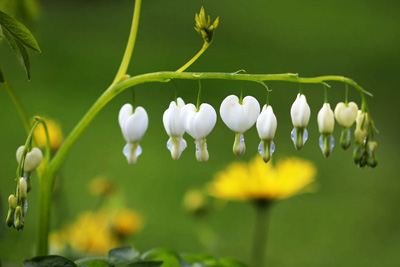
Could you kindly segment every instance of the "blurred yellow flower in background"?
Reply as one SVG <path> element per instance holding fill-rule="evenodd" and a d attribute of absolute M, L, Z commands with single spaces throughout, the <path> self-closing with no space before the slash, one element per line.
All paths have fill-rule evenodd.
<path fill-rule="evenodd" d="M 135 234 L 141 230 L 143 226 L 143 221 L 141 216 L 137 213 L 128 209 L 120 209 L 116 214 L 114 219 L 113 228 L 116 233 L 119 237 L 124 237 Z"/>
<path fill-rule="evenodd" d="M 88 185 L 88 189 L 91 194 L 95 196 L 100 196 L 104 197 L 105 196 L 109 196 L 113 195 L 116 191 L 116 187 L 115 186 L 112 182 L 111 180 L 104 176 L 99 176 L 93 179 L 92 179 Z"/>
<path fill-rule="evenodd" d="M 207 199 L 203 191 L 201 190 L 195 189 L 191 189 L 185 193 L 183 200 L 183 205 L 184 207 L 187 211 L 195 213 L 200 212 L 206 209 L 207 205 Z"/>
<path fill-rule="evenodd" d="M 50 146 L 50 147 L 52 151 L 56 151 L 61 145 L 64 139 L 62 131 L 60 125 L 54 121 L 50 119 L 45 120 L 49 136 Z M 39 147 L 44 148 L 46 147 L 47 140 L 44 128 L 42 124 L 39 124 L 36 129 L 35 132 L 35 137 Z"/>
<path fill-rule="evenodd" d="M 139 232 L 142 228 L 142 219 L 139 214 L 131 210 L 124 208 L 116 211 L 104 208 L 96 212 L 91 212 L 87 211 L 80 214 L 75 222 L 63 228 L 62 230 L 50 233 L 50 243 L 52 252 L 59 253 L 71 249 L 77 253 L 81 253 L 100 256 L 105 256 L 110 249 L 120 246 L 123 239 Z"/>
<path fill-rule="evenodd" d="M 236 200 L 240 201 L 253 200 L 276 200 L 288 198 L 296 194 L 312 190 L 312 184 L 315 180 L 316 170 L 315 166 L 309 161 L 297 158 L 289 158 L 281 160 L 274 167 L 271 163 L 267 164 L 258 156 L 248 163 L 235 162 L 228 166 L 226 170 L 217 174 L 213 182 L 208 185 L 208 190 L 209 194 L 217 198 L 228 200 Z"/>

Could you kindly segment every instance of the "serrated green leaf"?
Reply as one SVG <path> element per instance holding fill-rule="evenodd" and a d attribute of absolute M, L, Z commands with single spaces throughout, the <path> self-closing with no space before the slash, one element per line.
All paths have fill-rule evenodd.
<path fill-rule="evenodd" d="M 32 267 L 45 266 L 56 267 L 60 266 L 65 267 L 78 267 L 75 263 L 68 259 L 60 256 L 56 256 L 52 255 L 54 256 L 43 256 L 35 257 L 29 260 L 25 260 L 22 265 L 25 267 Z"/>
<path fill-rule="evenodd" d="M 11 33 L 11 35 L 23 45 L 28 47 L 38 52 L 42 52 L 41 51 L 38 44 L 36 40 L 30 31 L 21 23 L 12 17 L 5 13 L 1 11 L 0 12 L 0 25 L 1 25 Z"/>
<path fill-rule="evenodd" d="M 113 264 L 131 261 L 138 257 L 139 256 L 139 252 L 134 249 L 130 247 L 121 247 L 119 248 L 115 248 L 109 251 L 108 256 L 110 260 L 111 260 Z"/>
<path fill-rule="evenodd" d="M 4 80 L 4 77 L 0 68 L 0 82 L 2 83 L 6 82 Z"/>
<path fill-rule="evenodd" d="M 24 68 L 27 74 L 28 78 L 29 81 L 30 79 L 30 61 L 29 56 L 25 48 L 22 44 L 20 44 L 18 40 L 14 39 L 13 35 L 5 28 L 3 30 L 4 35 L 6 38 L 9 44 L 12 48 L 16 54 L 21 64 Z"/>
<path fill-rule="evenodd" d="M 126 267 L 158 267 L 162 266 L 163 262 L 161 261 L 139 261 L 141 262 L 136 262 L 126 265 Z"/>

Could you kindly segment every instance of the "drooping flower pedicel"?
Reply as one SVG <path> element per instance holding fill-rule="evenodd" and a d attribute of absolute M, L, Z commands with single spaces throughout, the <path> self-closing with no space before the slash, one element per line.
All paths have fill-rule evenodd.
<path fill-rule="evenodd" d="M 220 115 L 223 122 L 227 125 L 229 129 L 235 132 L 235 139 L 233 147 L 233 151 L 237 156 L 241 156 L 245 152 L 246 148 L 243 134 L 254 125 L 260 112 L 260 107 L 258 102 L 255 98 L 251 96 L 247 96 L 241 101 L 236 95 L 230 95 L 224 99 L 220 107 Z"/>

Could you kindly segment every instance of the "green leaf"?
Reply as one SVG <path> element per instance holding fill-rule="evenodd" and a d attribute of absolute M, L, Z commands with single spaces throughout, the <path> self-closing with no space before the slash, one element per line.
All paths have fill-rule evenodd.
<path fill-rule="evenodd" d="M 0 26 L 0 41 L 2 39 L 3 35 L 3 33 L 1 25 Z"/>
<path fill-rule="evenodd" d="M 142 258 L 148 260 L 161 261 L 164 263 L 160 266 L 163 267 L 180 267 L 180 263 L 179 262 L 180 258 L 179 254 L 172 250 L 168 249 L 153 249 L 143 254 Z"/>
<path fill-rule="evenodd" d="M 229 258 L 222 258 L 218 261 L 220 265 L 218 266 L 225 267 L 248 267 L 247 265 L 237 260 Z"/>
<path fill-rule="evenodd" d="M 4 77 L 0 68 L 0 82 L 3 83 L 5 82 Z M 1 27 L 0 26 L 0 28 L 1 28 Z"/>
<path fill-rule="evenodd" d="M 126 267 L 157 267 L 162 266 L 163 262 L 161 261 L 139 261 L 141 262 L 136 262 L 126 265 Z"/>
<path fill-rule="evenodd" d="M 109 251 L 108 256 L 110 260 L 113 264 L 131 261 L 133 260 L 139 256 L 139 252 L 134 249 L 130 247 L 122 247 L 118 248 L 115 248 Z"/>
<path fill-rule="evenodd" d="M 6 38 L 9 44 L 17 55 L 17 57 L 24 68 L 27 74 L 28 78 L 29 81 L 30 79 L 30 61 L 29 56 L 25 48 L 22 44 L 20 44 L 18 40 L 14 39 L 10 32 L 6 29 L 4 27 L 3 31 L 4 35 Z"/>
<path fill-rule="evenodd" d="M 96 259 L 94 260 L 90 260 L 78 263 L 76 261 L 77 266 L 81 266 L 81 267 L 85 266 L 90 267 L 108 267 L 110 266 L 108 262 L 104 260 L 100 260 Z"/>
<path fill-rule="evenodd" d="M 17 40 L 23 45 L 28 47 L 38 52 L 42 52 L 41 51 L 37 42 L 31 32 L 21 23 L 12 17 L 5 13 L 1 11 L 0 12 L 0 25 L 1 25 L 11 33 L 13 37 Z"/>
<path fill-rule="evenodd" d="M 75 263 L 68 259 L 60 256 L 56 256 L 52 255 L 53 256 L 43 256 L 35 257 L 29 260 L 25 260 L 23 263 L 23 266 L 26 267 L 49 266 L 47 267 L 78 267 Z"/>

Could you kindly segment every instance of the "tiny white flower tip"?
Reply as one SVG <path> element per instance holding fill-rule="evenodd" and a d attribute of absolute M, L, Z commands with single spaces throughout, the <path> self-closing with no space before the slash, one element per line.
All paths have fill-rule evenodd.
<path fill-rule="evenodd" d="M 37 168 L 41 163 L 43 155 L 40 149 L 36 147 L 34 147 L 31 151 L 26 154 L 24 165 L 24 172 L 28 172 L 27 173 L 31 172 Z M 20 160 L 21 159 L 24 148 L 24 146 L 20 146 L 17 150 L 16 157 L 18 164 Z"/>
<path fill-rule="evenodd" d="M 123 153 L 127 160 L 130 165 L 135 165 L 137 161 L 137 159 L 142 153 L 142 149 L 138 142 L 129 142 L 124 146 L 123 151 Z"/>
<path fill-rule="evenodd" d="M 171 101 L 171 102 L 168 109 L 164 112 L 163 117 L 163 124 L 166 131 L 169 136 L 176 136 L 174 137 L 182 136 L 186 132 L 185 131 L 181 122 L 180 117 L 180 112 L 182 108 L 183 108 L 185 104 L 181 98 L 177 98 L 178 106 L 175 101 Z"/>
<path fill-rule="evenodd" d="M 256 125 L 258 133 L 259 136 L 261 140 L 272 140 L 274 137 L 276 132 L 277 126 L 277 120 L 272 108 L 272 106 L 268 105 L 264 105 L 262 111 L 258 117 Z"/>
<path fill-rule="evenodd" d="M 148 127 L 148 115 L 143 107 L 137 107 L 132 114 L 133 108 L 131 104 L 125 104 L 121 109 L 119 115 L 119 121 L 124 138 L 128 142 L 136 142 L 140 141 L 143 137 Z"/>
<path fill-rule="evenodd" d="M 318 114 L 317 119 L 318 123 L 319 131 L 322 134 L 329 134 L 333 132 L 334 126 L 334 115 L 329 103 L 324 103 L 321 109 Z"/>
<path fill-rule="evenodd" d="M 223 101 L 220 107 L 220 115 L 225 124 L 229 127 L 228 128 L 237 133 L 243 133 L 254 125 L 260 112 L 260 107 L 258 101 L 254 97 L 250 96 L 246 96 L 240 105 L 239 98 L 234 95 L 228 95 Z"/>
<path fill-rule="evenodd" d="M 180 116 L 181 122 L 185 131 L 195 139 L 199 139 L 204 138 L 211 132 L 215 125 L 217 117 L 215 110 L 212 106 L 206 103 L 200 105 L 198 112 L 193 104 L 188 104 L 183 107 L 180 112 Z"/>
<path fill-rule="evenodd" d="M 298 94 L 296 99 L 292 105 L 290 113 L 291 113 L 292 125 L 293 123 L 294 127 L 305 128 L 308 124 L 310 117 L 311 112 L 305 96 L 304 94 Z"/>
<path fill-rule="evenodd" d="M 334 113 L 335 117 L 337 121 L 342 127 L 346 128 L 350 128 L 354 123 L 356 119 L 358 111 L 358 107 L 356 103 L 352 102 L 350 102 L 346 105 L 345 103 L 341 102 L 336 105 Z"/>

